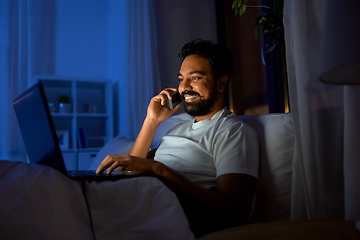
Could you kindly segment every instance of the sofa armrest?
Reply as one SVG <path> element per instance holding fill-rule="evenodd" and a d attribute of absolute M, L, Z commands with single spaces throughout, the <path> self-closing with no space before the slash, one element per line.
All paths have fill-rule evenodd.
<path fill-rule="evenodd" d="M 342 221 L 290 221 L 272 222 L 252 224 L 231 228 L 209 234 L 200 238 L 199 240 L 236 240 L 240 239 L 244 240 L 263 239 L 340 239 L 360 239 L 360 232 L 356 231 L 355 226 L 355 221 Z"/>

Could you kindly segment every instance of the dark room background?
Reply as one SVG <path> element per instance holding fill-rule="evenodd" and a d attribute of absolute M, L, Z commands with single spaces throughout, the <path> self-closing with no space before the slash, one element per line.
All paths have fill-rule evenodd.
<path fill-rule="evenodd" d="M 231 8 L 233 0 L 134 0 L 42 0 L 22 1 L 2 0 L 0 4 L 0 93 L 1 99 L 0 104 L 1 116 L 0 158 L 9 159 L 18 154 L 23 157 L 24 148 L 12 106 L 12 100 L 33 84 L 34 76 L 44 75 L 92 79 L 108 79 L 113 83 L 114 135 L 123 134 L 130 139 L 134 139 L 141 126 L 149 100 L 162 89 L 166 87 L 174 87 L 178 85 L 177 74 L 180 66 L 179 51 L 186 42 L 197 38 L 210 39 L 228 46 L 234 52 L 234 74 L 229 87 L 228 108 L 236 114 L 260 114 L 279 111 L 269 107 L 269 99 L 266 67 L 262 62 L 261 48 L 263 44 L 262 40 L 256 41 L 254 37 L 254 26 L 251 22 L 259 15 L 261 8 L 249 8 L 243 16 L 236 16 Z"/>

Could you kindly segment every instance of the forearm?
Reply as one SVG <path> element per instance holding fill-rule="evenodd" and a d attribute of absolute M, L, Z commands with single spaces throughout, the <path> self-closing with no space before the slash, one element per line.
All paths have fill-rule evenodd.
<path fill-rule="evenodd" d="M 155 161 L 153 170 L 156 176 L 176 194 L 188 215 L 196 216 L 204 221 L 217 221 L 224 222 L 233 218 L 231 215 L 239 216 L 241 209 L 237 207 L 237 202 L 233 199 L 225 194 L 220 192 L 204 188 L 192 182 L 174 170 L 161 163 Z M 207 213 L 211 213 L 211 220 L 209 217 Z"/>
<path fill-rule="evenodd" d="M 188 218 L 191 227 L 195 234 L 199 237 L 204 234 L 214 231 L 247 223 L 257 183 L 257 178 L 244 174 L 225 174 L 217 177 L 216 184 L 216 188 L 210 190 L 203 188 L 189 180 L 174 170 L 156 161 L 153 164 L 153 173 L 176 194 Z"/>
<path fill-rule="evenodd" d="M 136 140 L 133 145 L 129 152 L 129 155 L 144 158 L 146 158 L 152 142 L 155 134 L 156 130 L 160 123 L 164 121 L 174 114 L 179 108 L 181 104 L 177 105 L 174 109 L 168 110 L 166 106 L 167 102 L 166 101 L 166 96 L 169 97 L 170 95 L 170 91 L 176 91 L 176 88 L 168 88 L 167 90 L 163 90 L 160 94 L 152 98 L 148 107 L 148 112 L 145 120 Z"/>
<path fill-rule="evenodd" d="M 134 143 L 129 151 L 128 155 L 144 158 L 146 158 L 150 148 L 157 128 L 159 124 L 158 122 L 147 117 L 144 122 L 142 127 Z"/>

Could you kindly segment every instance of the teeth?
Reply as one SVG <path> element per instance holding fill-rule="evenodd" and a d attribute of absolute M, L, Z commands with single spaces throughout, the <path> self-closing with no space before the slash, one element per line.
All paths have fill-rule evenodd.
<path fill-rule="evenodd" d="M 196 96 L 186 96 L 185 99 L 192 99 L 198 97 Z"/>

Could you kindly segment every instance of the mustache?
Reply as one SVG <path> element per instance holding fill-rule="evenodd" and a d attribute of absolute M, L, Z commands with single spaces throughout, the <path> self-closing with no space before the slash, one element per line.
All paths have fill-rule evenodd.
<path fill-rule="evenodd" d="M 185 95 L 196 96 L 202 97 L 201 96 L 201 95 L 197 92 L 190 90 L 186 91 L 185 91 L 181 93 L 181 98 L 184 99 L 185 99 Z"/>

